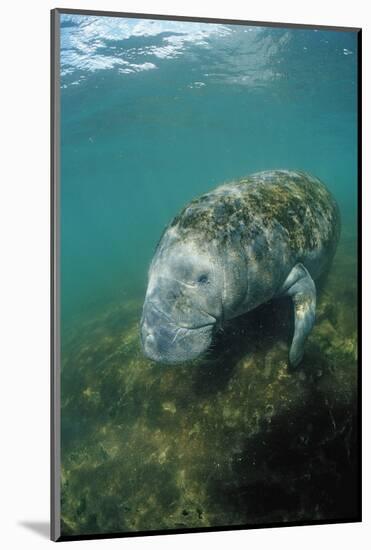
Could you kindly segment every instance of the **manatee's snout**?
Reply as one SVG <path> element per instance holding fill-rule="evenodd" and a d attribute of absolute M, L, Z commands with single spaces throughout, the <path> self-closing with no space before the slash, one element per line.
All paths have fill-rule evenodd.
<path fill-rule="evenodd" d="M 141 337 L 143 350 L 148 358 L 155 360 L 160 357 L 169 355 L 172 343 L 176 335 L 176 327 L 171 325 L 162 313 L 153 305 L 146 305 L 144 309 L 141 324 Z"/>
<path fill-rule="evenodd" d="M 170 363 L 176 363 L 195 359 L 209 347 L 211 342 L 213 326 L 212 324 L 198 328 L 189 328 L 181 327 L 172 322 L 167 315 L 159 310 L 157 306 L 151 303 L 145 303 L 141 323 L 141 340 L 144 353 L 148 358 L 157 362 Z"/>

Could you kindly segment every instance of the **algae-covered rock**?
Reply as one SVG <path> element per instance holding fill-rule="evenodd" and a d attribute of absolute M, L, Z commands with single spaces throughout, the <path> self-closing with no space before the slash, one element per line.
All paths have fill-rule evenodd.
<path fill-rule="evenodd" d="M 202 527 L 355 518 L 357 514 L 357 352 L 355 260 L 343 244 L 336 257 L 332 270 L 319 295 L 317 323 L 308 341 L 302 366 L 293 371 L 287 364 L 288 343 L 293 330 L 291 304 L 285 300 L 274 302 L 228 324 L 216 338 L 213 351 L 206 357 L 189 364 L 174 366 L 154 364 L 143 357 L 139 340 L 141 300 L 115 305 L 71 331 L 62 341 L 62 535 Z"/>

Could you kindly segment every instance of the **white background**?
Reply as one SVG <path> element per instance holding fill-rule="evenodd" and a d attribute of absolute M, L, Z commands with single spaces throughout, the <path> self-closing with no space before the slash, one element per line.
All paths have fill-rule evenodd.
<path fill-rule="evenodd" d="M 198 0 L 108 0 L 62 1 L 58 4 L 48 0 L 8 0 L 1 5 L 0 49 L 1 55 L 1 106 L 0 129 L 1 134 L 0 191 L 0 355 L 0 423 L 0 545 L 5 549 L 20 548 L 32 549 L 54 544 L 48 540 L 49 500 L 49 31 L 49 9 L 61 7 L 201 16 L 267 21 L 305 23 L 363 27 L 364 77 L 364 126 L 368 128 L 364 136 L 363 212 L 365 221 L 364 236 L 364 352 L 364 524 L 322 526 L 234 532 L 153 537 L 69 543 L 75 547 L 121 547 L 141 549 L 204 547 L 221 548 L 225 546 L 284 549 L 341 548 L 366 548 L 367 534 L 371 539 L 370 518 L 370 397 L 370 376 L 368 371 L 370 355 L 368 340 L 370 317 L 370 257 L 367 250 L 371 241 L 369 169 L 370 141 L 369 131 L 370 95 L 370 39 L 368 31 L 370 21 L 365 0 L 341 1 L 312 0 L 305 2 L 294 0 L 256 0 L 251 2 Z"/>

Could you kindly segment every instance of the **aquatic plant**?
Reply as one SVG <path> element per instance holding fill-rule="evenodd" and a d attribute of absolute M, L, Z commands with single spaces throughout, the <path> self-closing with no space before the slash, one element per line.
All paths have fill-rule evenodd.
<path fill-rule="evenodd" d="M 212 351 L 200 360 L 178 366 L 156 365 L 143 357 L 138 337 L 142 300 L 114 304 L 78 326 L 63 338 L 62 395 L 62 535 L 167 529 L 351 518 L 357 514 L 357 470 L 356 449 L 357 377 L 356 282 L 354 240 L 345 236 L 341 242 L 332 267 L 319 295 L 317 321 L 309 340 L 301 367 L 293 371 L 287 364 L 287 350 L 292 328 L 292 314 L 289 301 L 269 303 L 245 316 L 230 322 L 218 336 Z"/>

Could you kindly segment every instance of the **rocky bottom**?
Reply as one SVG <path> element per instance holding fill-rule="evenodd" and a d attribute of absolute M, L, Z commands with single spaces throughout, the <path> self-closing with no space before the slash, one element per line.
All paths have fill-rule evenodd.
<path fill-rule="evenodd" d="M 357 350 L 356 268 L 353 240 L 341 242 L 331 271 L 319 295 L 316 325 L 307 343 L 304 360 L 297 370 L 290 369 L 287 362 L 288 348 L 293 329 L 293 316 L 289 300 L 275 301 L 231 322 L 216 337 L 214 347 L 206 357 L 193 363 L 175 366 L 157 365 L 142 356 L 139 338 L 140 301 L 127 301 L 113 306 L 71 331 L 63 340 L 62 365 L 62 536 L 70 535 L 226 526 L 358 519 Z"/>

